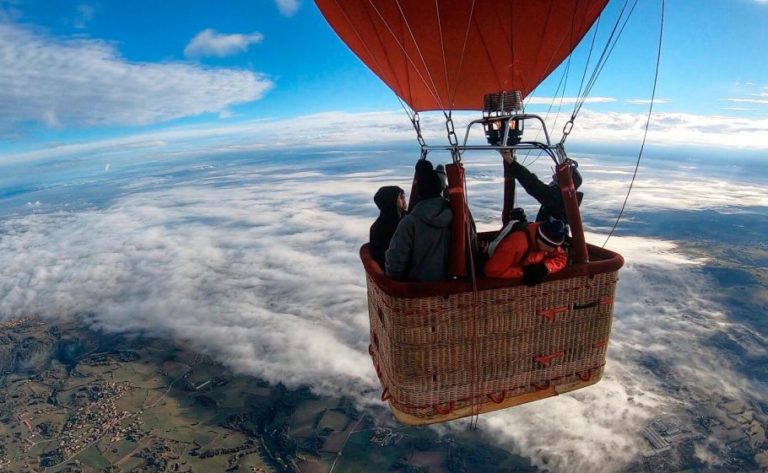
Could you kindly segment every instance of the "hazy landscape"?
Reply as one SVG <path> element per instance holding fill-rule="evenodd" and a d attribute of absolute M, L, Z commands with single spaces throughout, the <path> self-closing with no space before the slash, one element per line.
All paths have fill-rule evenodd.
<path fill-rule="evenodd" d="M 605 377 L 600 383 L 582 391 L 482 417 L 476 432 L 463 420 L 435 428 L 404 428 L 395 424 L 379 399 L 378 385 L 367 352 L 368 337 L 364 277 L 357 254 L 376 212 L 370 197 L 378 186 L 395 182 L 405 188 L 413 162 L 406 156 L 383 152 L 378 165 L 351 152 L 182 159 L 137 165 L 115 162 L 107 169 L 90 165 L 86 177 L 70 180 L 44 166 L 38 174 L 13 175 L 2 200 L 0 251 L 6 271 L 2 279 L 4 330 L 2 361 L 4 466 L 12 471 L 87 471 L 147 469 L 153 471 L 260 471 L 565 471 L 753 470 L 766 467 L 766 365 L 767 249 L 763 236 L 768 230 L 764 181 L 743 168 L 722 179 L 722 173 L 691 174 L 686 164 L 650 161 L 636 183 L 631 207 L 608 246 L 625 254 Z M 623 196 L 614 191 L 627 184 L 631 160 L 586 155 L 579 157 L 586 180 L 584 209 L 589 241 L 602 242 Z M 467 162 L 471 203 L 480 226 L 495 228 L 501 187 L 495 158 L 479 156 Z M 547 166 L 539 160 L 531 168 L 545 174 Z"/>

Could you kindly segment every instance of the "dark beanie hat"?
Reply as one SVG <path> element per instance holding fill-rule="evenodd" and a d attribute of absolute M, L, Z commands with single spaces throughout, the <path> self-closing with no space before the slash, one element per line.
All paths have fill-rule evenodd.
<path fill-rule="evenodd" d="M 433 165 L 429 160 L 425 159 L 420 159 L 415 166 L 415 171 L 417 176 L 423 173 L 429 172 L 434 170 Z"/>
<path fill-rule="evenodd" d="M 566 234 L 566 226 L 562 221 L 553 219 L 539 223 L 536 234 L 536 238 L 540 240 L 548 246 L 555 247 L 562 245 Z"/>
<path fill-rule="evenodd" d="M 417 161 L 415 171 L 418 184 L 418 193 L 421 198 L 428 198 L 440 196 L 443 190 L 441 181 L 438 175 L 435 171 L 431 162 L 425 159 Z"/>

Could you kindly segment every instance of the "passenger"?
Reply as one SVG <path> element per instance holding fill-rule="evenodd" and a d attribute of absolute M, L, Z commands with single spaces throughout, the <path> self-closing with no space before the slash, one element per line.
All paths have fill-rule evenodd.
<path fill-rule="evenodd" d="M 542 282 L 547 275 L 555 273 L 563 269 L 567 263 L 567 256 L 562 247 L 566 233 L 566 226 L 561 220 L 553 220 L 537 223 L 529 223 L 523 228 L 519 230 L 512 229 L 495 247 L 492 243 L 488 249 L 490 256 L 485 266 L 485 274 L 489 277 L 512 279 L 521 277 L 526 285 L 532 286 Z"/>
<path fill-rule="evenodd" d="M 381 213 L 370 228 L 370 232 L 369 237 L 372 256 L 384 271 L 385 265 L 385 253 L 388 248 L 393 235 L 406 210 L 405 194 L 403 189 L 397 186 L 384 186 L 377 191 L 374 197 L 374 201 Z"/>
<path fill-rule="evenodd" d="M 507 157 L 508 155 L 502 152 L 502 156 L 510 163 L 512 175 L 520 183 L 527 193 L 539 202 L 541 206 L 536 217 L 536 221 L 540 222 L 554 218 L 567 223 L 566 215 L 561 190 L 557 183 L 556 176 L 553 175 L 553 180 L 548 185 L 541 181 L 537 176 L 515 160 Z M 575 188 L 578 189 L 582 183 L 582 178 L 577 169 L 578 164 L 574 161 L 571 167 L 572 173 L 572 178 Z M 583 192 L 576 192 L 577 200 L 580 206 L 583 196 Z"/>
<path fill-rule="evenodd" d="M 418 202 L 399 223 L 386 253 L 385 267 L 387 275 L 395 279 L 413 281 L 434 281 L 444 279 L 447 275 L 452 213 L 449 203 L 442 196 L 443 188 L 439 177 L 429 161 L 421 160 L 415 165 L 418 185 Z"/>

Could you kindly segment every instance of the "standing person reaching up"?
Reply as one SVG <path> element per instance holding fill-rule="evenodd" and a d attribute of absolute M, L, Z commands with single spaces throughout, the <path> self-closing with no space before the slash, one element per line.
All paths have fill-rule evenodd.
<path fill-rule="evenodd" d="M 546 184 L 524 166 L 514 159 L 508 151 L 502 151 L 502 157 L 510 164 L 512 175 L 521 185 L 529 195 L 538 201 L 541 205 L 535 220 L 540 222 L 553 218 L 567 222 L 562 194 L 560 187 L 558 186 L 556 176 L 552 175 L 552 181 L 548 184 Z M 582 177 L 578 170 L 578 165 L 575 161 L 571 161 L 571 174 L 574 186 L 577 189 L 582 185 Z M 577 202 L 581 203 L 583 196 L 583 192 L 576 192 Z"/>

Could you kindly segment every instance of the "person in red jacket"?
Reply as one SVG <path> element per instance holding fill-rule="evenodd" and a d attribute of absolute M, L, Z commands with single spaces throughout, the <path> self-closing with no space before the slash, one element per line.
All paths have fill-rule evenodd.
<path fill-rule="evenodd" d="M 538 223 L 530 223 L 521 229 L 511 231 L 496 245 L 492 245 L 488 250 L 492 253 L 485 265 L 485 274 L 490 277 L 510 279 L 522 278 L 526 285 L 534 285 L 540 283 L 548 274 L 552 274 L 564 268 L 567 263 L 567 256 L 562 247 L 567 230 L 565 224 L 559 220 L 552 219 L 547 221 Z"/>

